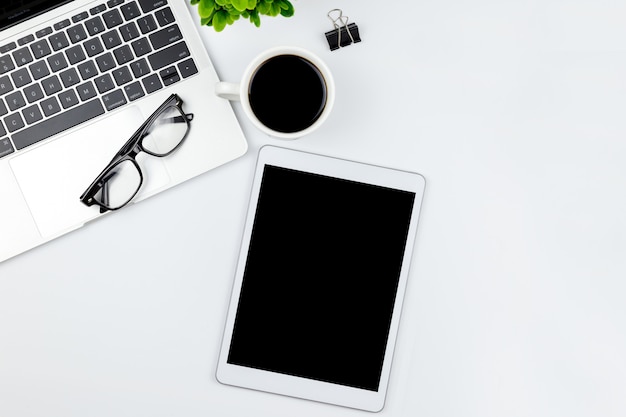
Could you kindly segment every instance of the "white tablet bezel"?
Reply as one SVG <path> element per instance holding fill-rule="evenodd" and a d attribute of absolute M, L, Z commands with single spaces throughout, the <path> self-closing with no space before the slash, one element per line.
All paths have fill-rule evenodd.
<path fill-rule="evenodd" d="M 259 152 L 236 272 L 216 374 L 218 381 L 224 384 L 237 386 L 375 412 L 381 410 L 384 405 L 392 359 L 417 227 L 419 215 L 425 184 L 424 178 L 419 174 L 355 162 L 272 146 L 263 146 Z M 227 360 L 246 262 L 263 173 L 265 165 L 270 165 L 407 191 L 415 193 L 415 198 L 393 311 L 378 391 L 373 391 L 252 368 L 231 364 Z"/>

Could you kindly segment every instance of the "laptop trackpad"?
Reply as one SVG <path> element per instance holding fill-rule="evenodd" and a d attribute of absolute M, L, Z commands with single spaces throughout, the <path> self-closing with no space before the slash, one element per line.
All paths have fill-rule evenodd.
<path fill-rule="evenodd" d="M 80 196 L 133 133 L 145 118 L 137 107 L 133 106 L 119 113 L 66 135 L 40 147 L 34 149 L 12 159 L 10 164 L 41 234 L 46 238 L 79 226 L 100 215 L 98 206 L 87 207 L 79 200 Z M 144 182 L 136 199 L 168 184 L 170 180 L 166 169 L 161 159 L 141 154 L 136 158 L 144 174 Z"/>

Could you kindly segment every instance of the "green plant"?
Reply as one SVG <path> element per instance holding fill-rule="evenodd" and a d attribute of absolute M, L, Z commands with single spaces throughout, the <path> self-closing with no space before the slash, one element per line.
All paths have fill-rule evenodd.
<path fill-rule="evenodd" d="M 293 16 L 294 12 L 294 8 L 292 4 L 289 0 L 190 0 L 192 5 L 197 5 L 197 10 L 200 17 L 202 25 L 212 26 L 218 32 L 222 31 L 227 25 L 231 25 L 242 17 L 251 21 L 255 26 L 259 27 L 261 23 L 260 16 L 265 15 L 274 17 L 280 15 L 287 17 Z"/>

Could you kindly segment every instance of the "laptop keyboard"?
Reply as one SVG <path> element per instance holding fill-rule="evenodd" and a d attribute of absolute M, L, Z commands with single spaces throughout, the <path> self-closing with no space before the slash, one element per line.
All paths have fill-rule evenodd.
<path fill-rule="evenodd" d="M 197 73 L 197 68 L 166 0 L 110 0 L 72 17 L 55 23 L 0 47 L 0 158 L 8 155 L 77 125 L 125 105 Z"/>

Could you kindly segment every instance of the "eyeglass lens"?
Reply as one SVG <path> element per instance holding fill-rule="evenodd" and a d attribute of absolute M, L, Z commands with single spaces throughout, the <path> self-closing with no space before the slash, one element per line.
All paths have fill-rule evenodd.
<path fill-rule="evenodd" d="M 93 198 L 104 206 L 110 209 L 116 209 L 121 207 L 127 203 L 136 193 L 141 185 L 141 175 L 135 163 L 131 160 L 124 160 L 114 166 L 104 175 L 102 182 L 102 186 L 98 192 Z"/>
<path fill-rule="evenodd" d="M 178 107 L 169 107 L 162 112 L 144 131 L 141 145 L 145 151 L 155 156 L 165 156 L 175 149 L 185 138 L 188 128 L 187 118 Z M 130 201 L 138 191 L 142 182 L 139 168 L 134 161 L 127 159 L 115 165 L 104 174 L 102 181 L 102 187 L 93 198 L 100 204 L 109 209 L 115 210 L 122 207 Z"/>
<path fill-rule="evenodd" d="M 150 153 L 157 156 L 163 156 L 169 153 L 179 145 L 185 137 L 188 129 L 187 119 L 178 107 L 169 107 L 163 111 L 151 125 L 147 127 L 142 140 L 142 145 L 145 150 Z"/>

